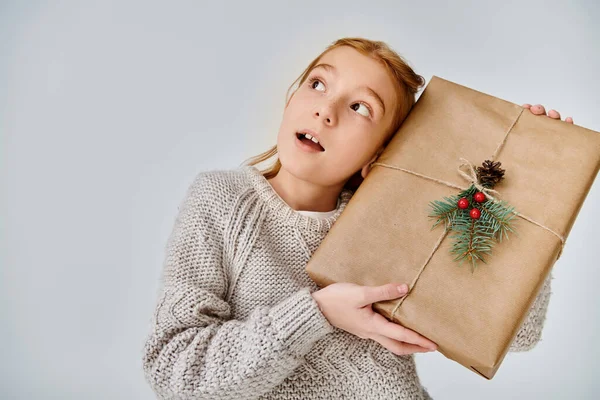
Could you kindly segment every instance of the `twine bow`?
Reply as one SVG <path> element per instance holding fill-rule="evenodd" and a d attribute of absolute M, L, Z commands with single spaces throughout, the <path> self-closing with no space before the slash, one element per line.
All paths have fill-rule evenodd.
<path fill-rule="evenodd" d="M 462 177 L 463 177 L 480 191 L 484 193 L 487 197 L 496 202 L 496 198 L 490 195 L 491 192 L 495 193 L 499 196 L 499 192 L 490 188 L 486 188 L 480 184 L 476 171 L 472 163 L 466 159 L 461 157 L 462 158 L 458 159 L 462 161 L 457 170 Z M 471 175 L 469 175 L 461 170 L 462 166 L 468 166 L 470 171 Z"/>

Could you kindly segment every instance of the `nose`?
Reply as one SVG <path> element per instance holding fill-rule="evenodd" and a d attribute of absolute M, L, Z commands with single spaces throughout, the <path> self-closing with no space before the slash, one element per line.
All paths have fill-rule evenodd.
<path fill-rule="evenodd" d="M 332 125 L 334 121 L 333 111 L 332 111 L 331 107 L 322 107 L 318 110 L 315 110 L 314 113 L 315 118 L 320 119 L 322 119 L 324 123 L 328 125 Z"/>
<path fill-rule="evenodd" d="M 326 117 L 324 118 L 327 123 L 331 123 L 331 119 L 330 117 Z M 316 111 L 315 114 L 316 117 L 320 117 L 320 115 L 321 115 L 319 111 Z"/>

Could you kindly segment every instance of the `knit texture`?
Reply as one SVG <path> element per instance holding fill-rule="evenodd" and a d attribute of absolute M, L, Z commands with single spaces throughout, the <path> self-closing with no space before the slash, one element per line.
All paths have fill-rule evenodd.
<path fill-rule="evenodd" d="M 166 248 L 160 289 L 150 331 L 143 349 L 143 369 L 147 380 L 159 399 L 431 399 L 419 379 L 413 354 L 398 357 L 374 340 L 360 338 L 331 325 L 320 310 L 311 293 L 319 289 L 304 270 L 307 262 L 351 199 L 352 191 L 341 191 L 336 211 L 329 216 L 318 218 L 298 212 L 285 203 L 255 166 L 243 166 L 235 169 L 206 171 L 198 173 L 180 205 Z M 510 349 L 514 351 L 529 350 L 539 341 L 550 294 L 550 276 L 543 287 Z"/>

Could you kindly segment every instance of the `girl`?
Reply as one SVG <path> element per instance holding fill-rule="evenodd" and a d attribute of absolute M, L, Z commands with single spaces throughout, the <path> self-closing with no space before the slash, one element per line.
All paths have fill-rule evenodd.
<path fill-rule="evenodd" d="M 144 346 L 143 367 L 147 381 L 160 399 L 430 399 L 418 377 L 414 359 L 415 352 L 435 351 L 437 344 L 373 311 L 371 303 L 401 297 L 409 289 L 401 281 L 373 287 L 338 282 L 320 290 L 305 272 L 304 266 L 341 213 L 369 169 L 415 103 L 415 95 L 426 82 L 401 57 L 382 42 L 358 38 L 345 38 L 335 41 L 302 72 L 298 87 L 287 102 L 275 147 L 234 170 L 199 172 L 182 202 L 166 247 L 162 290 L 154 313 L 152 329 Z M 526 350 L 538 342 L 550 294 L 549 277 L 510 350 Z M 278 154 L 274 166 L 262 172 L 255 165 Z"/>

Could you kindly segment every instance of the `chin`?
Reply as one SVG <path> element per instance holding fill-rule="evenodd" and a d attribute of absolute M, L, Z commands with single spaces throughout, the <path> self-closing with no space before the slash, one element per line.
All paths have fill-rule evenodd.
<path fill-rule="evenodd" d="M 284 169 L 289 173 L 300 179 L 310 181 L 314 181 L 319 171 L 322 171 L 322 167 L 319 166 L 320 163 L 311 162 L 308 160 L 303 159 L 297 155 L 292 153 L 288 155 L 286 152 L 279 154 L 279 159 L 283 169 Z"/>

